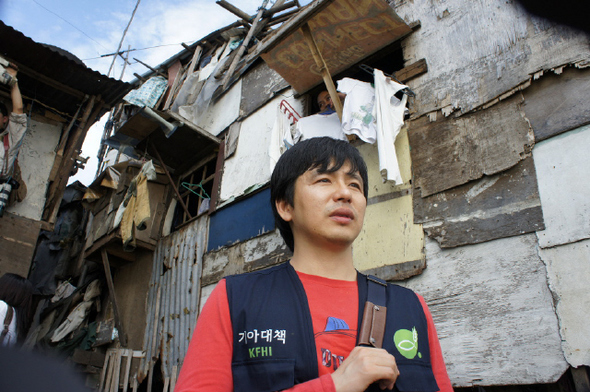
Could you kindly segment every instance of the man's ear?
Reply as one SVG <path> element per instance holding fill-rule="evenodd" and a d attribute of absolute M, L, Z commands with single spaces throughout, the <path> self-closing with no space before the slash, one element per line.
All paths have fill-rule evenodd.
<path fill-rule="evenodd" d="M 276 200 L 275 204 L 277 211 L 280 216 L 284 221 L 289 222 L 292 220 L 292 215 L 293 207 L 285 200 Z"/>

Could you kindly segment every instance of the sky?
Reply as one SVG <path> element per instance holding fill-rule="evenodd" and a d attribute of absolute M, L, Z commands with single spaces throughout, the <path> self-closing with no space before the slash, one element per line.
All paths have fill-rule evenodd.
<path fill-rule="evenodd" d="M 37 42 L 53 45 L 66 50 L 78 57 L 90 68 L 106 75 L 113 61 L 113 56 L 102 57 L 116 52 L 126 27 L 138 2 L 137 0 L 0 0 L 0 20 Z M 181 42 L 189 45 L 212 32 L 236 21 L 237 17 L 211 0 L 139 0 L 139 4 L 120 50 L 131 48 L 130 61 L 123 74 L 123 60 L 118 58 L 109 76 L 129 82 L 134 79 L 133 73 L 142 74 L 149 70 L 132 58 L 136 58 L 149 65 L 155 67 L 182 50 Z M 97 153 L 104 127 L 104 119 L 91 127 L 82 148 L 82 157 L 90 157 L 85 169 L 70 179 L 70 183 L 77 180 L 88 186 L 93 181 L 97 168 Z M 232 4 L 250 14 L 254 14 L 264 0 L 228 0 Z"/>

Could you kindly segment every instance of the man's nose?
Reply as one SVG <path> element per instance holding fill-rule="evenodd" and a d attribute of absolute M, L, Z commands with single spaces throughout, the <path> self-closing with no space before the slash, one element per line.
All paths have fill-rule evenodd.
<path fill-rule="evenodd" d="M 344 182 L 340 181 L 336 181 L 335 184 L 334 198 L 335 200 L 339 200 L 350 201 L 352 197 L 352 193 L 351 190 L 348 185 Z"/>

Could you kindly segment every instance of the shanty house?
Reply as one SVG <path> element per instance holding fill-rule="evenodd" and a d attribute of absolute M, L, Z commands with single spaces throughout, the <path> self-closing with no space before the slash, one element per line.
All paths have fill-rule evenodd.
<path fill-rule="evenodd" d="M 104 263 L 112 302 L 103 321 L 113 320 L 119 337 L 111 343 L 99 381 L 101 389 L 145 383 L 150 387 L 173 390 L 198 314 L 212 288 L 225 275 L 264 268 L 288 260 L 289 252 L 275 228 L 270 209 L 268 184 L 274 160 L 286 146 L 284 129 L 316 112 L 314 101 L 321 90 L 335 91 L 334 81 L 349 78 L 376 84 L 369 70 L 380 70 L 405 85 L 399 100 L 408 104 L 394 146 L 400 181 L 383 181 L 380 145 L 352 136 L 348 139 L 363 154 L 369 167 L 370 189 L 364 228 L 353 249 L 357 268 L 414 289 L 425 297 L 435 321 L 451 381 L 455 387 L 547 385 L 551 389 L 586 390 L 590 360 L 588 333 L 590 297 L 584 287 L 590 275 L 588 246 L 590 234 L 590 189 L 583 179 L 589 164 L 585 149 L 590 141 L 588 98 L 590 53 L 587 33 L 531 14 L 519 3 L 495 0 L 391 1 L 316 0 L 302 8 L 278 1 L 266 14 L 262 8 L 253 18 L 222 1 L 218 2 L 240 17 L 240 22 L 209 34 L 139 79 L 142 85 L 119 104 L 113 115 L 114 128 L 104 143 L 115 149 L 104 157 L 109 166 L 90 188 L 105 188 L 92 210 L 84 256 L 88 263 Z M 139 201 L 139 183 L 149 190 L 149 216 L 135 226 L 136 244 L 134 252 L 124 252 L 125 236 L 114 221 L 124 199 Z M 140 177 L 142 171 L 153 164 L 151 180 Z"/>

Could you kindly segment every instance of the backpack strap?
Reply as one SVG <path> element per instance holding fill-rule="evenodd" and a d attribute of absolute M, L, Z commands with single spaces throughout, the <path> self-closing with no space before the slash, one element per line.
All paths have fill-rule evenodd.
<path fill-rule="evenodd" d="M 368 285 L 367 300 L 365 304 L 359 337 L 359 345 L 381 348 L 385 331 L 387 307 L 386 306 L 386 294 L 387 282 L 372 275 L 367 275 L 367 281 Z"/>
<path fill-rule="evenodd" d="M 7 303 L 7 310 L 4 321 L 4 327 L 1 333 L 0 334 L 0 345 L 4 340 L 4 339 L 8 332 L 10 324 L 11 324 L 14 312 L 13 308 L 9 305 Z"/>

